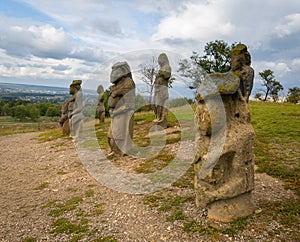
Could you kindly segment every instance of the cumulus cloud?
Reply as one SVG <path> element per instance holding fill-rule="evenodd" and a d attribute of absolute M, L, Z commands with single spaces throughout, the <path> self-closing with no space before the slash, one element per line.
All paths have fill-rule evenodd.
<path fill-rule="evenodd" d="M 72 43 L 71 39 L 65 32 L 62 28 L 55 28 L 48 24 L 38 26 L 32 25 L 28 26 L 16 25 L 7 25 L 7 22 L 1 21 L 0 24 L 0 48 L 4 49 L 8 54 L 20 56 L 26 56 L 33 55 L 41 57 L 47 57 L 52 58 L 61 59 L 68 55 L 72 49 Z"/>
<path fill-rule="evenodd" d="M 283 37 L 287 35 L 289 35 L 296 32 L 300 32 L 300 13 L 292 13 L 294 14 L 290 14 L 284 17 L 284 23 L 282 23 L 276 26 L 275 29 L 276 30 L 279 37 Z"/>
<path fill-rule="evenodd" d="M 216 38 L 216 36 L 221 37 L 227 36 L 233 33 L 234 27 L 230 20 L 230 19 L 222 9 L 215 8 L 214 4 L 196 3 L 190 2 L 192 3 L 186 3 L 183 7 L 176 11 L 172 11 L 169 16 L 162 20 L 158 27 L 157 33 L 152 36 L 154 40 L 168 39 L 199 40 L 203 40 L 207 41 Z"/>

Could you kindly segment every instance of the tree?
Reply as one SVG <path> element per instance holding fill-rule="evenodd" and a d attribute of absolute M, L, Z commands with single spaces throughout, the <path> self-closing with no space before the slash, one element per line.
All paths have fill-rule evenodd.
<path fill-rule="evenodd" d="M 57 105 L 52 104 L 52 105 L 48 107 L 46 112 L 45 115 L 45 116 L 50 117 L 57 117 L 61 116 L 61 105 L 59 104 L 55 104 Z"/>
<path fill-rule="evenodd" d="M 268 96 L 272 96 L 274 102 L 276 102 L 278 99 L 278 95 L 279 91 L 283 90 L 283 87 L 281 83 L 275 79 L 273 72 L 269 69 L 268 69 L 258 73 L 263 81 L 263 87 L 265 87 L 265 90 L 262 90 L 265 94 L 263 101 L 265 101 L 267 100 Z"/>
<path fill-rule="evenodd" d="M 261 101 L 262 99 L 262 93 L 259 92 L 255 94 L 254 98 Z"/>
<path fill-rule="evenodd" d="M 17 105 L 14 109 L 12 115 L 14 117 L 17 119 L 22 120 L 31 119 L 29 120 L 36 121 L 40 116 L 40 112 L 38 108 L 34 105 Z"/>
<path fill-rule="evenodd" d="M 298 87 L 292 87 L 294 88 L 289 88 L 287 99 L 287 101 L 291 103 L 295 103 L 295 104 L 300 102 L 300 88 Z"/>
<path fill-rule="evenodd" d="M 152 102 L 154 89 L 154 85 L 155 79 L 159 69 L 159 67 L 155 57 L 152 57 L 151 61 L 140 65 L 140 69 L 141 68 L 139 72 L 141 75 L 141 79 L 147 86 L 147 90 L 144 92 L 147 92 L 149 96 L 148 101 L 148 110 L 150 110 L 150 107 Z"/>
<path fill-rule="evenodd" d="M 235 47 L 237 43 L 235 43 L 228 45 L 225 41 L 221 40 L 216 40 L 207 43 L 204 48 L 204 55 L 200 56 L 197 52 L 193 52 L 192 57 L 191 55 L 190 60 L 184 59 L 179 62 L 179 67 L 178 72 L 182 74 L 179 74 L 184 77 L 191 79 L 185 82 L 188 86 L 188 87 L 195 90 L 204 79 L 206 74 L 218 72 L 221 73 L 227 72 L 230 70 L 231 50 Z"/>

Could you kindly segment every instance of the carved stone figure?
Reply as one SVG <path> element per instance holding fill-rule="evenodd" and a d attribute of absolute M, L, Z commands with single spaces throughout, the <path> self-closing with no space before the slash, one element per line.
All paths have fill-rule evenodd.
<path fill-rule="evenodd" d="M 63 132 L 63 134 L 68 135 L 70 135 L 70 130 L 68 114 L 69 99 L 67 99 L 67 101 L 66 99 L 62 105 L 61 112 L 61 118 L 60 116 L 59 122 L 62 128 Z"/>
<path fill-rule="evenodd" d="M 251 56 L 247 49 L 247 46 L 243 44 L 239 44 L 232 50 L 231 57 L 231 69 L 234 73 L 236 75 L 240 78 L 240 88 L 241 94 L 246 100 L 248 103 L 253 86 L 254 72 L 253 68 L 250 67 L 251 63 Z"/>
<path fill-rule="evenodd" d="M 76 138 L 80 137 L 80 132 L 82 128 L 83 117 L 82 114 L 83 105 L 81 85 L 82 81 L 80 80 L 74 80 L 71 84 L 69 89 L 70 93 L 73 96 L 69 99 L 68 108 L 68 115 L 69 121 L 70 133 L 71 137 Z"/>
<path fill-rule="evenodd" d="M 208 209 L 208 217 L 216 220 L 228 222 L 239 217 L 247 216 L 254 212 L 254 207 L 252 199 L 252 191 L 254 187 L 254 160 L 253 149 L 255 133 L 250 122 L 250 114 L 247 103 L 249 88 L 244 89 L 245 98 L 240 95 L 240 83 L 251 80 L 242 75 L 237 72 L 230 72 L 223 74 L 217 73 L 207 75 L 204 82 L 200 87 L 197 98 L 198 102 L 195 113 L 195 120 L 198 127 L 198 132 L 197 149 L 195 159 L 195 181 L 194 185 L 195 189 L 197 205 Z"/>
<path fill-rule="evenodd" d="M 160 68 L 156 77 L 154 84 L 154 97 L 155 111 L 156 119 L 153 121 L 162 126 L 163 128 L 167 128 L 168 122 L 168 100 L 169 96 L 168 91 L 168 86 L 169 80 L 171 76 L 171 69 L 167 55 L 165 53 L 161 53 L 158 58 L 158 61 Z"/>
<path fill-rule="evenodd" d="M 115 155 L 122 156 L 127 154 L 130 150 L 132 145 L 133 129 L 134 120 L 135 98 L 135 84 L 132 78 L 131 71 L 129 66 L 127 62 L 117 62 L 112 66 L 112 70 L 110 80 L 112 84 L 108 100 L 108 104 L 110 109 L 111 120 L 111 124 L 110 128 L 108 132 L 108 141 L 111 148 L 111 153 L 108 155 Z"/>
<path fill-rule="evenodd" d="M 102 124 L 105 120 L 105 114 L 104 97 L 104 89 L 102 85 L 99 85 L 97 89 L 97 93 L 99 94 L 98 97 L 97 108 L 97 112 L 100 124 L 101 122 Z"/>

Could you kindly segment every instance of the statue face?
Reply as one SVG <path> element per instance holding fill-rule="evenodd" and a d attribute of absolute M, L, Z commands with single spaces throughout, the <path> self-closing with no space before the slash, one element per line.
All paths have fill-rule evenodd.
<path fill-rule="evenodd" d="M 69 93 L 72 95 L 76 93 L 77 89 L 76 90 L 75 86 L 70 86 Z"/>

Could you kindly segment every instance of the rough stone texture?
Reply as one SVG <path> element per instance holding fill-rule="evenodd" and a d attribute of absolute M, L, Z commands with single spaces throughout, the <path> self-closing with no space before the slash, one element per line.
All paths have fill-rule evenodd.
<path fill-rule="evenodd" d="M 236 75 L 240 78 L 240 90 L 241 94 L 246 100 L 248 103 L 253 86 L 254 72 L 253 68 L 250 67 L 251 63 L 251 56 L 247 49 L 247 46 L 243 44 L 239 44 L 232 50 L 231 57 L 231 69 L 234 73 Z"/>
<path fill-rule="evenodd" d="M 63 134 L 68 135 L 70 135 L 70 130 L 68 114 L 69 99 L 67 99 L 67 101 L 66 99 L 62 105 L 61 112 L 61 116 L 59 120 L 59 122 L 62 128 Z"/>
<path fill-rule="evenodd" d="M 197 94 L 197 99 L 198 101 L 203 100 L 207 97 L 220 94 L 223 95 L 234 94 L 238 89 L 240 85 L 240 80 L 238 76 L 233 73 L 233 72 L 230 71 L 226 73 L 213 73 L 207 76 L 203 82 L 198 89 Z M 201 93 L 198 92 L 200 91 Z"/>
<path fill-rule="evenodd" d="M 108 140 L 111 150 L 111 155 L 115 155 L 122 156 L 128 153 L 131 148 L 132 143 L 134 118 L 135 98 L 135 84 L 132 78 L 129 65 L 125 62 L 118 62 L 112 66 L 111 81 L 114 84 L 111 88 L 108 103 L 110 109 L 111 119 L 111 124 L 110 128 L 108 132 Z"/>
<path fill-rule="evenodd" d="M 158 61 L 160 68 L 156 77 L 154 84 L 154 95 L 155 111 L 156 119 L 153 121 L 164 128 L 167 128 L 168 122 L 167 118 L 168 116 L 168 100 L 169 96 L 168 91 L 168 83 L 171 76 L 171 69 L 167 55 L 163 53 L 158 56 Z"/>
<path fill-rule="evenodd" d="M 97 108 L 98 118 L 100 123 L 103 123 L 105 120 L 105 114 L 104 97 L 104 89 L 102 85 L 99 85 L 97 89 L 97 93 L 100 95 L 98 95 Z"/>
<path fill-rule="evenodd" d="M 71 83 L 70 88 L 70 93 L 72 96 L 69 100 L 68 110 L 68 114 L 70 131 L 70 136 L 76 139 L 80 136 L 80 132 L 82 128 L 83 123 L 82 108 L 83 110 L 82 95 L 81 85 L 82 81 L 80 80 L 75 80 Z"/>
<path fill-rule="evenodd" d="M 235 82 L 236 91 L 231 95 L 232 83 L 224 85 L 225 81 L 218 81 L 219 85 L 223 85 L 223 87 L 218 86 L 218 88 L 227 91 L 220 91 L 221 95 L 220 99 L 213 95 L 209 95 L 205 97 L 205 102 L 201 99 L 196 108 L 195 117 L 196 123 L 199 127 L 198 132 L 199 136 L 197 144 L 197 150 L 195 160 L 195 182 L 196 202 L 197 206 L 208 208 L 208 217 L 216 220 L 228 222 L 236 218 L 246 216 L 254 212 L 254 207 L 252 201 L 252 191 L 254 188 L 254 157 L 253 153 L 254 137 L 254 131 L 250 122 L 250 113 L 245 99 L 240 96 L 239 91 Z M 221 146 L 220 156 L 216 157 L 215 150 Z M 224 137 L 224 145 L 221 138 Z M 222 113 L 226 116 L 222 118 Z"/>

